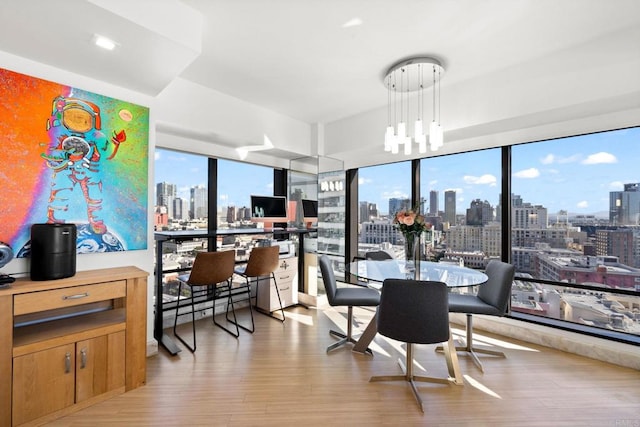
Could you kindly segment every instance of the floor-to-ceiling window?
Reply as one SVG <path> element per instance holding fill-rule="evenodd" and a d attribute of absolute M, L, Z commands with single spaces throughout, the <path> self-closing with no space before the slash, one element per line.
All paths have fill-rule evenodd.
<path fill-rule="evenodd" d="M 434 228 L 426 248 L 428 258 L 447 261 L 461 262 L 470 267 L 483 269 L 488 259 L 501 257 L 501 247 L 502 233 L 500 212 L 501 198 L 501 150 L 496 148 L 477 151 L 422 159 L 420 165 L 420 190 L 423 213 Z"/>
<path fill-rule="evenodd" d="M 396 163 L 360 168 L 358 174 L 358 256 L 364 256 L 367 251 L 382 250 L 387 251 L 395 257 L 404 257 L 403 236 L 393 224 L 393 217 L 396 212 L 402 209 L 413 208 L 411 198 L 411 161 L 405 161 Z"/>
<path fill-rule="evenodd" d="M 565 321 L 584 327 L 599 328 L 607 332 L 640 335 L 640 177 L 637 172 L 640 155 L 640 128 L 618 130 L 512 146 L 512 170 L 511 219 L 512 261 L 516 267 L 518 277 L 512 291 L 512 313 Z"/>
<path fill-rule="evenodd" d="M 209 217 L 208 206 L 209 189 L 208 184 L 208 158 L 204 156 L 159 148 L 155 149 L 155 184 L 154 229 L 158 231 L 191 230 L 207 230 Z M 165 301 L 171 301 L 176 299 L 178 286 L 177 278 L 178 274 L 177 270 L 191 267 L 196 252 L 208 250 L 208 240 L 199 238 L 179 242 L 170 241 L 163 244 L 162 264 L 164 273 L 162 278 L 163 284 L 163 297 Z"/>

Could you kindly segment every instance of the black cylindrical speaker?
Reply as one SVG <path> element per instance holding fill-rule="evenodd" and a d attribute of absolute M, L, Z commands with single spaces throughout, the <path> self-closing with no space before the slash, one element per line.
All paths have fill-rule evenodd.
<path fill-rule="evenodd" d="M 33 224 L 31 228 L 31 263 L 30 272 L 31 280 L 51 280 L 74 276 L 76 271 L 76 250 L 77 230 L 75 224 Z"/>

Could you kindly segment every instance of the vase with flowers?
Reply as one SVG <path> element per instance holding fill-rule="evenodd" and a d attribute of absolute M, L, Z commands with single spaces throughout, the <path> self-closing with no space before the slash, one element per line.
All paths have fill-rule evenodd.
<path fill-rule="evenodd" d="M 406 209 L 396 212 L 393 221 L 394 225 L 398 228 L 403 235 L 405 242 L 405 257 L 406 261 L 412 262 L 419 258 L 420 242 L 421 235 L 426 232 L 431 230 L 431 224 L 425 221 L 425 217 L 419 213 L 419 208 L 413 209 Z"/>

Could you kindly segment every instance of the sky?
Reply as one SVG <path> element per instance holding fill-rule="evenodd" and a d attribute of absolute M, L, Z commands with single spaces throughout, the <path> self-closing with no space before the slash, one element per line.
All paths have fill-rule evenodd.
<path fill-rule="evenodd" d="M 607 216 L 610 191 L 623 191 L 623 184 L 640 182 L 638 159 L 640 159 L 640 127 L 512 146 L 512 192 L 521 196 L 524 202 L 545 206 L 551 216 L 562 210 L 575 214 L 595 214 Z M 500 148 L 422 159 L 421 170 L 422 178 L 421 193 L 428 203 L 429 191 L 439 191 L 439 209 L 444 211 L 444 191 L 451 189 L 456 191 L 458 213 L 464 213 L 474 199 L 487 200 L 493 206 L 497 205 L 501 189 Z M 410 183 L 411 164 L 398 154 L 396 163 L 359 169 L 359 200 L 376 203 L 381 214 L 388 214 L 388 198 L 408 198 L 410 194 Z M 273 169 L 232 161 L 221 161 L 219 167 L 220 205 L 248 206 L 248 194 L 272 195 Z M 188 198 L 188 189 L 194 185 L 206 185 L 207 162 L 205 157 L 156 148 L 155 183 L 164 181 L 177 184 L 179 196 Z"/>
<path fill-rule="evenodd" d="M 233 161 L 224 160 L 218 162 L 219 206 L 227 206 L 231 205 L 239 207 L 245 206 L 249 207 L 250 195 L 273 195 L 273 169 L 271 168 Z M 155 183 L 164 182 L 178 185 L 177 192 L 179 197 L 189 200 L 189 191 L 191 187 L 198 185 L 207 186 L 207 157 L 163 149 L 155 149 Z"/>
<path fill-rule="evenodd" d="M 608 215 L 609 191 L 623 191 L 623 184 L 639 182 L 638 163 L 640 156 L 640 127 L 628 129 L 512 146 L 512 192 L 521 196 L 524 202 L 543 205 L 551 215 L 563 210 L 577 214 Z M 497 205 L 501 189 L 500 148 L 423 159 L 421 163 L 422 184 L 420 193 L 428 201 L 430 190 L 439 191 L 439 209 L 444 211 L 444 191 L 452 189 L 456 191 L 456 206 L 458 213 L 464 213 L 474 199 L 487 200 L 493 206 Z M 388 199 L 392 197 L 409 197 L 410 163 L 403 162 L 359 169 L 359 200 L 377 203 L 380 212 L 388 214 Z"/>

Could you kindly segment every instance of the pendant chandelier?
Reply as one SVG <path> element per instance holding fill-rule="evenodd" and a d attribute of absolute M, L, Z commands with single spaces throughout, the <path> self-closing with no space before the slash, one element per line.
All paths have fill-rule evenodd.
<path fill-rule="evenodd" d="M 445 70 L 438 60 L 430 57 L 415 57 L 398 62 L 389 69 L 384 78 L 384 83 L 387 88 L 388 96 L 387 110 L 388 122 L 385 134 L 384 145 L 385 150 L 394 154 L 399 153 L 401 145 L 405 155 L 411 155 L 413 142 L 417 143 L 420 153 L 427 153 L 427 136 L 424 132 L 423 120 L 424 112 L 424 89 L 433 86 L 433 101 L 432 120 L 429 127 L 428 141 L 431 150 L 435 151 L 443 145 L 443 132 L 440 115 L 440 80 Z M 407 135 L 407 120 L 413 120 L 413 135 Z M 417 95 L 411 100 L 408 93 L 418 91 Z M 410 108 L 413 103 L 414 108 Z"/>

